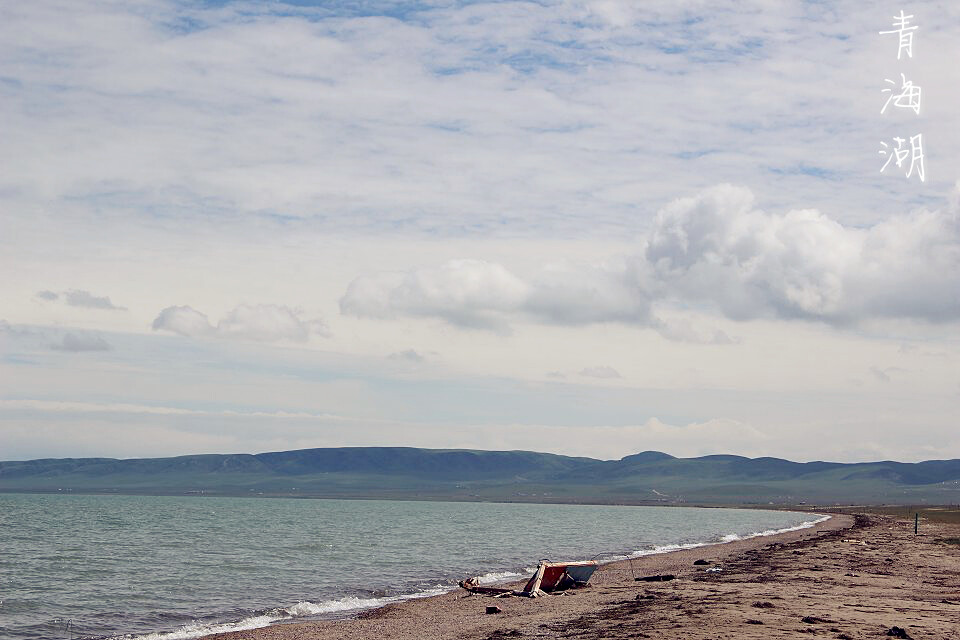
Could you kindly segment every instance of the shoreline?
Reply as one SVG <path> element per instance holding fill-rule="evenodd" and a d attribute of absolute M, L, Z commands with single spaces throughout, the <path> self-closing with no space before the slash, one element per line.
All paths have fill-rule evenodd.
<path fill-rule="evenodd" d="M 216 640 L 272 640 L 335 639 L 365 640 L 369 638 L 395 637 L 421 640 L 425 637 L 449 637 L 444 629 L 451 624 L 455 627 L 463 626 L 455 619 L 467 613 L 462 610 L 463 600 L 485 598 L 454 587 L 449 591 L 439 594 L 399 596 L 397 601 L 369 608 L 358 608 L 345 617 L 327 619 L 293 618 L 254 628 L 209 634 L 201 638 Z M 692 564 L 695 559 L 712 558 L 715 563 L 757 548 L 781 544 L 853 526 L 853 518 L 847 515 L 800 511 L 812 517 L 804 523 L 790 528 L 757 532 L 742 538 L 684 545 L 666 545 L 638 555 L 617 557 L 601 564 L 587 588 L 537 599 L 519 598 L 501 598 L 490 600 L 490 604 L 509 605 L 510 609 L 522 609 L 523 605 L 507 602 L 516 600 L 539 604 L 537 617 L 551 611 L 558 600 L 569 601 L 569 596 L 579 596 L 594 593 L 596 586 L 610 586 L 612 582 L 624 582 L 629 573 L 631 584 L 641 585 L 650 583 L 633 583 L 632 574 L 643 575 L 676 572 Z M 526 581 L 525 577 L 498 584 L 507 587 L 521 587 Z M 488 622 L 496 622 L 501 616 L 484 616 L 479 627 L 486 628 Z M 433 633 L 423 630 L 421 622 L 433 627 Z M 395 624 L 398 619 L 409 623 Z M 435 624 L 426 621 L 436 617 Z"/>

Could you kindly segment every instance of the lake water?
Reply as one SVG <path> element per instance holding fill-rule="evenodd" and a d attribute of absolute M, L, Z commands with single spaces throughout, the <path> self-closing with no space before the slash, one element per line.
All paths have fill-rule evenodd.
<path fill-rule="evenodd" d="M 229 630 L 252 628 L 294 618 L 342 616 L 393 601 L 448 591 L 463 577 L 485 574 L 488 581 L 526 576 L 541 558 L 569 560 L 646 554 L 683 546 L 717 542 L 804 526 L 819 518 L 810 514 L 747 510 L 650 507 L 283 499 L 0 494 L 0 637 L 12 640 L 63 638 L 135 638 L 143 640 L 178 640 Z"/>

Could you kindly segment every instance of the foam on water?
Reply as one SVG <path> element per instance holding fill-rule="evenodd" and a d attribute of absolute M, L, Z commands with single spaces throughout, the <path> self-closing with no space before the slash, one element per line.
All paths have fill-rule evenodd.
<path fill-rule="evenodd" d="M 810 528 L 829 519 L 833 516 L 825 515 L 813 520 L 804 522 L 792 527 L 777 529 L 770 529 L 741 536 L 736 534 L 729 534 L 722 537 L 720 542 L 724 543 L 761 537 L 775 535 Z"/>
<path fill-rule="evenodd" d="M 162 632 L 139 635 L 129 635 L 115 636 L 113 640 L 186 640 L 214 634 L 249 630 L 264 627 L 279 619 L 264 615 L 262 616 L 253 616 L 234 623 L 191 623 L 171 632 Z"/>
<path fill-rule="evenodd" d="M 628 557 L 640 557 L 681 550 L 697 548 L 717 544 L 724 544 L 736 541 L 775 535 L 809 528 L 832 518 L 828 515 L 824 515 L 816 519 L 803 522 L 795 526 L 776 529 L 772 529 L 741 535 L 734 533 L 726 534 L 719 537 L 718 542 L 701 542 L 685 544 L 672 544 L 656 546 L 650 549 L 638 550 L 628 556 L 623 556 L 622 560 Z"/>
<path fill-rule="evenodd" d="M 235 622 L 202 623 L 196 622 L 184 625 L 174 631 L 114 636 L 108 640 L 188 640 L 214 634 L 249 630 L 265 627 L 278 622 L 337 613 L 354 612 L 383 606 L 395 602 L 438 595 L 449 592 L 453 588 L 440 586 L 413 593 L 373 598 L 346 597 L 317 603 L 302 601 L 288 607 L 274 609 L 262 614 L 251 616 Z"/>
<path fill-rule="evenodd" d="M 502 572 L 492 572 L 481 575 L 477 577 L 477 583 L 483 585 L 509 581 L 516 578 L 524 577 L 525 574 L 511 571 L 504 571 Z M 532 573 L 536 569 L 531 569 L 528 573 Z"/>

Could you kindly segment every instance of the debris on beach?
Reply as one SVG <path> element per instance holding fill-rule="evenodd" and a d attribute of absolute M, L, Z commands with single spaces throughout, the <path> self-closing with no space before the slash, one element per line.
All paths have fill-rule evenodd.
<path fill-rule="evenodd" d="M 704 559 L 699 559 L 693 562 L 693 564 L 697 566 L 704 565 L 708 565 L 712 563 L 708 560 Z"/>
<path fill-rule="evenodd" d="M 905 629 L 895 626 L 889 629 L 886 633 L 886 637 L 887 636 L 909 640 L 912 640 Z"/>
<path fill-rule="evenodd" d="M 706 568 L 705 572 L 712 573 L 717 573 L 722 571 L 722 567 L 711 567 L 707 569 Z"/>
<path fill-rule="evenodd" d="M 495 614 L 503 612 L 499 606 L 487 606 L 485 610 L 486 615 L 487 614 Z"/>
<path fill-rule="evenodd" d="M 573 588 L 586 586 L 589 580 L 598 567 L 596 561 L 567 562 L 551 562 L 541 561 L 538 565 L 536 572 L 524 588 L 525 592 L 534 592 L 541 590 L 549 593 L 555 591 L 562 591 Z"/>
<path fill-rule="evenodd" d="M 478 577 L 473 577 L 461 581 L 458 583 L 460 587 L 472 593 L 495 596 L 496 597 L 508 595 L 514 595 L 515 591 L 511 589 L 484 586 L 480 585 Z"/>
<path fill-rule="evenodd" d="M 533 575 L 522 590 L 516 590 L 498 587 L 481 586 L 479 577 L 469 578 L 458 583 L 460 587 L 473 593 L 498 597 L 520 596 L 525 597 L 537 597 L 555 592 L 562 592 L 569 589 L 587 586 L 589 580 L 598 567 L 596 561 L 560 562 L 541 561 Z"/>
<path fill-rule="evenodd" d="M 656 575 L 634 578 L 635 581 L 651 582 L 668 581 L 674 580 L 676 576 L 672 574 L 660 574 Z"/>

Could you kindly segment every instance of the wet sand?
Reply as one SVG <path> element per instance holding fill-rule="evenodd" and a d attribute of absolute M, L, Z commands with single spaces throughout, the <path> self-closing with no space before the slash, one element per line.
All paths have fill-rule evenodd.
<path fill-rule="evenodd" d="M 960 537 L 960 524 L 924 524 L 920 536 L 913 535 L 913 523 L 881 515 L 836 515 L 830 520 L 806 530 L 635 559 L 603 565 L 595 574 L 589 587 L 536 599 L 472 595 L 462 590 L 440 596 L 398 603 L 364 613 L 353 619 L 276 625 L 260 629 L 210 636 L 219 640 L 343 640 L 464 638 L 490 640 L 513 638 L 681 638 L 694 640 L 712 638 L 795 638 L 800 633 L 833 638 L 899 637 L 886 635 L 895 627 L 911 638 L 960 638 L 960 545 L 943 541 Z M 636 582 L 634 576 L 674 574 L 677 579 L 667 582 Z M 487 605 L 501 607 L 499 614 L 485 614 Z M 697 559 L 709 560 L 710 565 L 694 566 Z"/>

